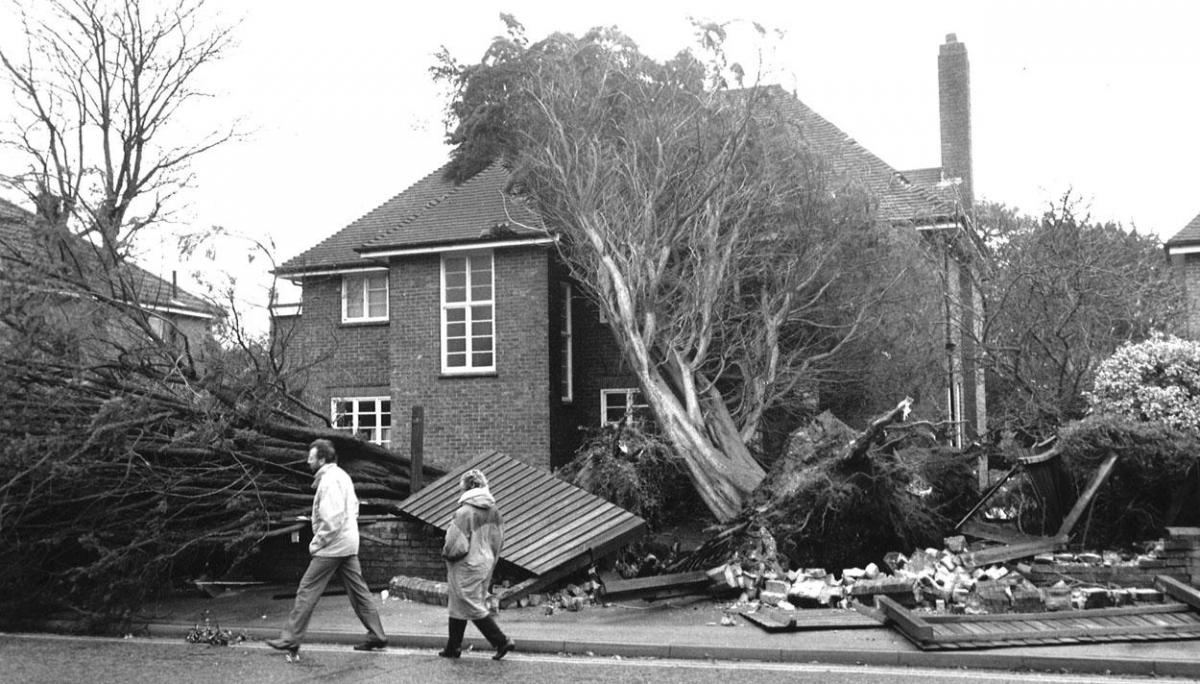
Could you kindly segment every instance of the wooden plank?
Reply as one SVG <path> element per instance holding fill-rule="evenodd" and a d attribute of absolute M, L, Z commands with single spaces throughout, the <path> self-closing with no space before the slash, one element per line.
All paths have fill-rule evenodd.
<path fill-rule="evenodd" d="M 761 607 L 754 611 L 744 611 L 739 613 L 743 618 L 770 633 L 777 633 L 811 631 L 837 629 L 855 629 L 878 628 L 879 623 L 870 617 L 846 611 L 827 612 L 822 610 L 820 616 L 811 616 L 807 610 L 789 611 Z"/>
<path fill-rule="evenodd" d="M 1028 543 L 1041 541 L 1047 538 L 1022 533 L 996 524 L 977 521 L 969 521 L 962 525 L 960 531 L 965 534 L 971 536 L 1009 544 Z"/>
<path fill-rule="evenodd" d="M 876 595 L 876 606 L 882 610 L 890 620 L 897 624 L 904 634 L 920 642 L 927 642 L 934 639 L 934 628 L 917 615 L 906 609 L 897 602 L 883 595 Z"/>
<path fill-rule="evenodd" d="M 932 624 L 958 622 L 1011 622 L 1031 619 L 1031 615 L 1036 615 L 1036 619 L 1048 622 L 1056 622 L 1088 616 L 1139 615 L 1161 613 L 1189 613 L 1190 608 L 1182 603 L 1163 603 L 1138 606 L 1130 606 L 1081 610 L 1057 611 L 1031 614 L 1025 613 L 1014 613 L 971 615 L 950 614 L 925 616 L 924 620 Z"/>
<path fill-rule="evenodd" d="M 713 583 L 705 571 L 695 571 L 607 582 L 603 586 L 603 595 L 605 599 L 614 600 L 621 598 L 630 598 L 643 596 L 656 593 L 663 589 L 684 589 L 703 590 Z"/>
<path fill-rule="evenodd" d="M 967 567 L 975 567 L 993 564 L 1053 551 L 1066 542 L 1066 537 L 1055 537 L 1053 538 L 1043 538 L 1038 541 L 984 549 L 973 552 L 969 552 L 960 556 Z"/>
<path fill-rule="evenodd" d="M 1097 470 L 1088 486 L 1076 501 L 1070 512 L 1064 519 L 1056 535 L 1060 538 L 1068 538 L 1073 528 L 1088 507 L 1097 492 L 1107 479 L 1111 473 L 1119 456 L 1118 452 L 1111 452 Z"/>
<path fill-rule="evenodd" d="M 1127 637 L 1133 635 L 1161 636 L 1200 631 L 1200 623 L 1192 625 L 1181 625 L 1170 627 L 1162 627 L 1148 624 L 1120 627 L 1102 627 L 1081 625 L 1076 627 L 1058 627 L 1053 633 L 1053 638 L 1076 637 L 1086 639 L 1093 639 L 1117 637 Z M 1040 631 L 1015 631 L 990 634 L 964 635 L 934 634 L 930 641 L 953 641 L 957 643 L 968 643 L 978 641 L 998 640 L 1002 636 L 1004 641 L 1046 638 L 1052 636 Z"/>
<path fill-rule="evenodd" d="M 1165 575 L 1161 575 L 1156 578 L 1156 583 L 1159 588 L 1172 598 L 1185 603 L 1195 609 L 1200 610 L 1200 590 L 1177 579 Z"/>

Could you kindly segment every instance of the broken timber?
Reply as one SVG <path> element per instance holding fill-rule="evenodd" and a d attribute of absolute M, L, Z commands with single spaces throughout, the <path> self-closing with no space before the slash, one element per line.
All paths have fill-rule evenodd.
<path fill-rule="evenodd" d="M 399 513 L 446 531 L 458 506 L 458 480 L 468 469 L 481 469 L 488 478 L 491 492 L 504 519 L 505 535 L 500 561 L 520 570 L 527 578 L 501 593 L 501 606 L 510 605 L 526 594 L 535 592 L 617 550 L 645 534 L 647 526 L 642 518 L 564 481 L 549 472 L 494 451 L 483 453 L 422 488 L 399 505 Z"/>
<path fill-rule="evenodd" d="M 689 572 L 604 582 L 603 587 L 603 600 L 610 601 L 637 598 L 645 598 L 650 600 L 705 593 L 713 582 L 705 571 Z"/>
<path fill-rule="evenodd" d="M 1051 537 L 1027 537 L 1017 542 L 964 554 L 963 561 L 969 567 L 977 567 L 1031 556 L 1056 550 L 1067 542 L 1074 527 L 1111 473 L 1120 454 L 1113 451 L 1103 461 L 1089 483 L 1062 521 L 1056 534 Z M 973 531 L 985 538 L 994 538 L 999 536 L 994 526 L 987 526 L 983 523 L 971 523 L 965 518 L 958 526 L 965 532 Z M 1015 473 L 1015 468 L 990 490 L 972 510 L 968 517 L 980 509 L 990 496 L 998 490 L 1000 485 Z M 1043 462 L 1057 456 L 1057 450 L 1036 458 Z"/>
<path fill-rule="evenodd" d="M 891 625 L 922 650 L 966 649 L 1040 645 L 1200 638 L 1200 615 L 1190 603 L 1178 602 L 1116 608 L 1029 613 L 1008 613 L 969 616 L 965 615 L 921 614 L 908 610 L 888 597 L 876 598 L 876 606 L 885 613 Z M 1185 594 L 1200 605 L 1200 591 L 1165 577 L 1164 589 L 1173 596 Z"/>
<path fill-rule="evenodd" d="M 855 629 L 876 628 L 880 627 L 880 621 L 864 614 L 838 609 L 809 609 L 790 611 L 760 606 L 757 610 L 749 610 L 738 613 L 745 619 L 769 633 L 778 633 L 838 629 Z"/>

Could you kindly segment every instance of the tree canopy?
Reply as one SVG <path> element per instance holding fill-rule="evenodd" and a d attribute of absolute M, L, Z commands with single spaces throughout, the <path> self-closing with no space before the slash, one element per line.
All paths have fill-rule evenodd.
<path fill-rule="evenodd" d="M 1112 223 L 1095 222 L 1076 214 L 1078 207 L 1069 194 L 1037 219 L 996 204 L 982 204 L 976 211 L 988 242 L 989 256 L 981 289 L 985 314 L 981 344 L 981 365 L 988 370 L 989 416 L 991 423 L 1027 436 L 1032 441 L 1052 434 L 1060 426 L 1085 414 L 1085 393 L 1091 389 L 1098 366 L 1123 344 L 1147 339 L 1153 331 L 1167 331 L 1178 314 L 1181 297 L 1157 239 Z"/>
<path fill-rule="evenodd" d="M 701 56 L 687 50 L 662 63 L 646 56 L 616 28 L 597 28 L 579 37 L 558 33 L 531 44 L 517 21 L 505 16 L 508 33 L 496 39 L 478 63 L 462 64 L 443 51 L 433 74 L 451 87 L 449 141 L 455 146 L 450 175 L 462 179 L 495 162 L 511 169 L 513 190 L 534 205 L 559 240 L 561 255 L 605 316 L 664 433 L 688 463 L 691 479 L 718 518 L 729 519 L 764 476 L 749 447 L 767 410 L 818 392 L 841 372 L 840 357 L 880 321 L 880 307 L 913 260 L 916 236 L 882 226 L 875 220 L 874 203 L 855 179 L 839 174 L 810 146 L 784 106 L 791 96 L 778 87 L 762 85 L 723 53 L 723 26 L 697 24 Z"/>

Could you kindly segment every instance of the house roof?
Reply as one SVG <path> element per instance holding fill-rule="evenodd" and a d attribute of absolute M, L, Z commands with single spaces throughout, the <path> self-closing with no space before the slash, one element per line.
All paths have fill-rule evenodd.
<path fill-rule="evenodd" d="M 1187 244 L 1195 244 L 1200 243 L 1200 213 L 1188 223 L 1188 224 L 1165 243 L 1167 247 L 1174 246 L 1179 246 Z"/>
<path fill-rule="evenodd" d="M 543 469 L 529 465 L 498 452 L 485 452 L 431 483 L 402 502 L 399 507 L 401 513 L 442 529 L 447 529 L 458 507 L 459 479 L 468 469 L 480 469 L 485 473 L 498 508 L 504 518 L 505 538 L 500 557 L 534 575 L 570 571 L 623 546 L 646 532 L 646 523 L 642 518 L 564 481 Z"/>
<path fill-rule="evenodd" d="M 796 124 L 799 138 L 820 154 L 835 171 L 860 180 L 879 203 L 879 217 L 885 221 L 923 224 L 954 218 L 959 214 L 954 202 L 934 191 L 936 184 L 928 185 L 916 182 L 885 162 L 793 95 L 776 86 L 771 86 L 770 90 L 784 113 Z M 933 176 L 927 172 L 922 178 L 925 182 Z M 940 168 L 936 179 L 941 180 Z"/>
<path fill-rule="evenodd" d="M 494 164 L 464 182 L 456 183 L 445 178 L 446 166 L 441 167 L 323 241 L 279 266 L 275 272 L 281 275 L 300 274 L 306 271 L 368 266 L 374 263 L 368 258 L 370 252 L 402 247 L 491 241 L 502 235 L 537 236 L 546 235 L 540 219 L 521 202 L 505 191 L 509 175 L 499 164 Z"/>
<path fill-rule="evenodd" d="M 509 173 L 496 163 L 462 183 L 446 180 L 444 165 L 324 240 L 278 267 L 274 273 L 285 276 L 332 270 L 384 265 L 372 256 L 384 257 L 388 251 L 439 245 L 484 244 L 502 239 L 547 235 L 544 225 L 530 208 L 506 191 Z M 897 171 L 795 97 L 776 85 L 767 92 L 778 100 L 784 114 L 796 125 L 796 136 L 826 159 L 837 173 L 845 173 L 861 181 L 878 201 L 881 219 L 891 222 L 926 224 L 951 219 L 958 215 L 954 188 L 942 183 L 940 169 L 921 169 L 916 179 Z"/>
<path fill-rule="evenodd" d="M 80 237 L 63 231 L 58 237 L 64 244 L 38 238 L 33 228 L 36 218 L 34 214 L 6 200 L 0 199 L 0 260 L 16 261 L 48 267 L 54 260 L 61 257 L 55 253 L 70 247 L 71 257 L 80 261 L 79 270 L 84 274 L 98 270 L 95 253 L 90 243 Z M 124 262 L 121 267 L 123 276 L 136 294 L 137 304 L 148 307 L 165 309 L 181 314 L 209 318 L 220 313 L 215 306 L 132 263 Z"/>

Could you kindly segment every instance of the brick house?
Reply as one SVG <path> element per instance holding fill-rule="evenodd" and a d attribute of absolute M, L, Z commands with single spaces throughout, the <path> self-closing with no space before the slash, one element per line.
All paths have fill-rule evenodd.
<path fill-rule="evenodd" d="M 275 334 L 290 336 L 288 353 L 311 363 L 305 398 L 327 412 L 333 425 L 403 452 L 409 448 L 411 410 L 422 406 L 426 461 L 446 469 L 462 463 L 482 451 L 496 449 L 541 467 L 554 468 L 568 461 L 581 441 L 581 427 L 596 426 L 640 404 L 636 383 L 624 367 L 605 322 L 567 274 L 556 253 L 553 235 L 521 201 L 505 192 L 507 172 L 495 164 L 459 185 L 448 182 L 439 168 L 326 239 L 281 265 L 275 273 L 302 286 L 302 301 L 274 318 Z M 968 65 L 964 46 L 949 35 L 939 57 L 942 130 L 942 166 L 913 172 L 898 172 L 791 95 L 779 90 L 800 133 L 842 172 L 856 175 L 878 199 L 881 219 L 901 229 L 923 231 L 944 247 L 943 292 L 930 293 L 947 304 L 931 343 L 948 350 L 945 371 L 945 415 L 965 424 L 960 440 L 984 431 L 982 375 L 970 364 L 969 340 L 961 331 L 973 326 L 969 226 L 972 201 Z"/>
<path fill-rule="evenodd" d="M 56 313 L 62 322 L 87 323 L 104 332 L 99 337 L 111 340 L 120 335 L 141 334 L 118 324 L 122 317 L 114 317 L 103 302 L 108 300 L 116 305 L 132 304 L 146 314 L 149 327 L 165 342 L 181 347 L 185 341 L 196 351 L 211 335 L 213 323 L 221 313 L 218 308 L 179 287 L 174 278 L 169 282 L 130 262 L 121 262 L 114 277 L 99 276 L 103 270 L 91 243 L 62 229 L 54 229 L 42 217 L 0 198 L 0 286 L 51 286 L 59 295 L 52 299 Z"/>
<path fill-rule="evenodd" d="M 1180 334 L 1191 339 L 1200 338 L 1200 215 L 1197 215 L 1182 229 L 1167 241 L 1164 245 L 1165 250 L 1172 267 L 1180 279 L 1185 297 L 1185 313 Z"/>

